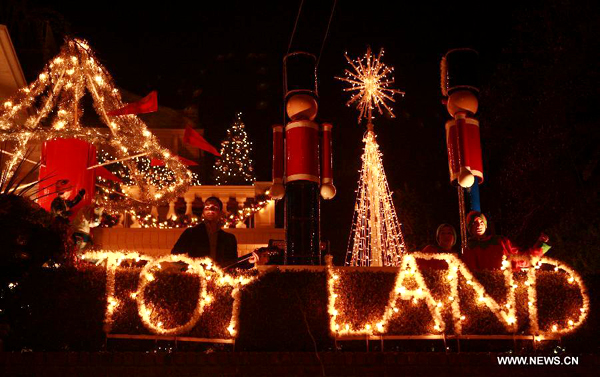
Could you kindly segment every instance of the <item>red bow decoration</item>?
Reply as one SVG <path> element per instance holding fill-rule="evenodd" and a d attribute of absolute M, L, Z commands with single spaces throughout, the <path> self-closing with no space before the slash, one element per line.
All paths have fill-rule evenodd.
<path fill-rule="evenodd" d="M 184 132 L 183 141 L 186 143 L 208 152 L 218 157 L 222 157 L 221 156 L 217 149 L 207 142 L 198 132 L 191 128 L 191 126 L 187 125 Z"/>
<path fill-rule="evenodd" d="M 157 91 L 151 91 L 147 96 L 136 102 L 128 104 L 123 107 L 119 109 L 108 112 L 108 116 L 113 116 L 135 114 L 147 113 L 156 112 L 158 109 L 157 95 Z"/>
<path fill-rule="evenodd" d="M 95 168 L 96 172 L 96 175 L 105 179 L 113 181 L 122 183 L 122 180 L 111 172 L 102 166 L 98 166 L 100 167 Z"/>

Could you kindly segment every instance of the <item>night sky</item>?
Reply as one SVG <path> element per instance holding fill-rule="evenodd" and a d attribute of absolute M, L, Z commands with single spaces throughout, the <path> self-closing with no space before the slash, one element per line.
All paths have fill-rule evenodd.
<path fill-rule="evenodd" d="M 337 4 L 319 66 L 320 121 L 333 122 L 334 150 L 334 181 L 339 195 L 332 201 L 322 203 L 322 238 L 331 240 L 337 258 L 343 256 L 348 238 L 365 127 L 357 124 L 357 110 L 344 106 L 349 96 L 342 92 L 343 84 L 333 77 L 343 75 L 346 64 L 343 54 L 347 51 L 351 57 L 361 56 L 369 45 L 376 51 L 385 47 L 384 63 L 395 67 L 396 88 L 406 92 L 406 97 L 398 98 L 394 108 L 396 119 L 379 116 L 374 121 L 391 190 L 403 188 L 405 192 L 424 192 L 440 209 L 429 222 L 432 233 L 439 222 L 450 222 L 458 226 L 456 190 L 449 185 L 444 130 L 444 122 L 450 118 L 441 102 L 439 71 L 440 58 L 451 48 L 470 47 L 477 49 L 481 57 L 481 80 L 484 85 L 490 81 L 496 68 L 504 61 L 503 50 L 514 43 L 516 31 L 522 24 L 535 19 L 537 10 L 545 2 L 521 3 L 469 1 L 451 2 L 435 6 L 430 2 L 365 1 L 360 3 L 340 0 Z M 164 2 L 159 6 L 121 2 L 110 5 L 106 2 L 55 4 L 50 5 L 39 1 L 29 1 L 30 6 L 57 12 L 64 17 L 66 33 L 87 39 L 120 88 L 142 95 L 157 89 L 160 105 L 181 109 L 194 104 L 199 106 L 200 127 L 205 129 L 205 138 L 214 145 L 219 145 L 236 112 L 242 112 L 249 136 L 254 143 L 254 157 L 258 180 L 271 180 L 271 125 L 282 122 L 282 60 L 287 50 L 300 2 L 216 1 L 209 6 L 202 2 Z M 319 55 L 333 1 L 305 0 L 291 51 L 304 49 Z M 488 198 L 485 183 L 482 188 L 482 204 L 484 212 Z M 29 79 L 35 74 L 30 67 L 23 66 Z M 480 106 L 480 114 L 487 110 Z"/>

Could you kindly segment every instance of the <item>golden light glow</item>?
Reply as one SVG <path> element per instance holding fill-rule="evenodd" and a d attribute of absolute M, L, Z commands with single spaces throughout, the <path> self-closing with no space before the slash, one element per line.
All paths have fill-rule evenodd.
<path fill-rule="evenodd" d="M 9 177 L 15 173 L 16 165 L 27 150 L 32 148 L 35 143 L 61 138 L 76 138 L 98 145 L 102 144 L 109 145 L 116 153 L 118 158 L 127 158 L 129 153 L 136 153 L 148 152 L 147 158 L 155 158 L 165 161 L 165 166 L 175 178 L 169 186 L 159 187 L 151 183 L 133 160 L 123 162 L 128 168 L 132 179 L 140 189 L 140 200 L 154 205 L 160 204 L 164 201 L 174 200 L 185 192 L 191 178 L 191 172 L 177 159 L 172 157 L 167 149 L 160 146 L 158 139 L 149 132 L 146 125 L 136 115 L 120 116 L 108 116 L 109 112 L 124 106 L 121 96 L 108 72 L 98 61 L 85 41 L 73 38 L 64 44 L 59 54 L 46 65 L 35 81 L 20 90 L 7 101 L 11 106 L 6 105 L 0 108 L 0 141 L 14 146 L 13 155 L 7 162 L 7 172 Z M 89 127 L 82 127 L 79 121 L 82 98 L 86 90 L 91 94 L 94 107 L 101 121 L 109 127 L 112 134 L 108 137 Z M 42 120 L 55 117 L 49 121 L 54 127 L 41 127 Z M 23 123 L 22 117 L 26 117 Z"/>
<path fill-rule="evenodd" d="M 97 189 L 103 198 L 100 203 L 104 208 L 104 212 L 113 216 L 120 216 L 124 211 L 131 213 L 142 227 L 180 227 L 176 225 L 169 226 L 169 221 L 157 223 L 151 215 L 151 204 L 138 201 L 138 187 L 128 167 L 122 161 L 106 166 L 113 174 L 122 180 L 121 184 L 116 183 L 97 176 Z M 163 166 L 151 166 L 150 159 L 143 156 L 133 158 L 131 162 L 136 165 L 139 173 L 143 175 L 145 180 L 152 186 L 172 192 L 178 188 L 174 184 L 177 179 L 171 170 Z M 104 148 L 100 148 L 97 153 L 98 163 L 117 160 L 112 153 L 107 152 Z M 199 185 L 199 176 L 192 172 L 190 185 Z M 192 216 L 190 226 L 197 225 L 197 219 Z M 135 192 L 135 197 L 130 196 L 131 192 Z M 179 181 L 180 185 L 185 181 Z M 146 130 L 150 136 L 150 131 Z"/>
<path fill-rule="evenodd" d="M 233 124 L 227 131 L 226 139 L 221 144 L 221 151 L 220 149 L 221 158 L 217 158 L 213 167 L 215 174 L 215 179 L 216 185 L 239 184 L 250 184 L 256 180 L 254 172 L 253 162 L 249 155 L 252 153 L 252 142 L 248 140 L 244 124 L 241 118 L 242 113 L 238 113 Z"/>
<path fill-rule="evenodd" d="M 168 220 L 159 222 L 146 208 L 146 212 L 139 213 L 143 211 L 130 210 L 130 213 L 140 225 L 141 227 L 146 228 L 172 229 L 179 228 L 192 227 L 198 224 L 199 220 L 196 216 L 192 216 L 188 223 L 177 223 L 173 224 Z M 274 199 L 270 198 L 253 203 L 248 204 L 241 210 L 229 214 L 226 218 L 226 222 L 223 227 L 226 228 L 235 228 L 236 224 L 242 223 L 255 214 L 265 209 L 269 204 L 274 203 Z M 177 216 L 173 216 L 170 220 L 175 221 L 179 218 Z"/>
<path fill-rule="evenodd" d="M 206 305 L 212 305 L 217 298 L 207 292 L 206 285 L 209 278 L 219 286 L 227 285 L 233 287 L 231 294 L 233 298 L 232 316 L 226 330 L 231 336 L 236 337 L 239 312 L 240 292 L 243 287 L 257 279 L 242 276 L 234 277 L 224 273 L 208 258 L 196 259 L 178 255 L 170 255 L 158 259 L 136 253 L 126 253 L 101 251 L 85 253 L 81 258 L 98 264 L 106 263 L 107 273 L 106 329 L 110 330 L 112 317 L 122 304 L 115 296 L 115 272 L 122 260 L 143 260 L 148 262 L 141 272 L 137 290 L 124 297 L 134 299 L 138 305 L 138 312 L 145 326 L 151 331 L 158 334 L 181 334 L 193 328 Z M 456 256 L 448 254 L 411 253 L 403 256 L 390 297 L 381 317 L 370 317 L 349 319 L 346 313 L 340 313 L 344 303 L 339 301 L 345 297 L 342 276 L 346 273 L 343 268 L 331 266 L 327 267 L 328 311 L 330 318 L 330 332 L 336 336 L 386 334 L 390 321 L 394 319 L 402 320 L 403 311 L 399 309 L 399 300 L 426 304 L 432 317 L 431 323 L 428 327 L 431 335 L 444 332 L 447 326 L 441 313 L 451 310 L 455 334 L 462 334 L 463 323 L 468 323 L 468 313 L 462 312 L 458 293 L 440 298 L 434 298 L 418 268 L 416 259 L 442 260 L 449 264 L 449 270 L 461 275 L 465 279 L 441 280 L 450 286 L 451 292 L 457 292 L 461 281 L 469 279 L 472 283 L 461 286 L 462 294 L 470 294 L 475 298 L 484 297 L 483 303 L 505 328 L 507 332 L 514 332 L 519 319 L 516 310 L 513 273 L 510 268 L 503 272 L 508 293 L 502 302 L 498 302 L 487 294 L 484 288 L 473 276 L 466 266 Z M 154 274 L 160 264 L 166 262 L 180 262 L 188 264 L 187 272 L 197 275 L 200 283 L 196 308 L 188 323 L 178 327 L 164 327 L 172 321 L 163 315 L 159 318 L 153 305 L 145 301 L 144 292 L 147 284 L 161 284 Z M 530 324 L 529 331 L 536 336 L 566 334 L 574 331 L 583 323 L 589 312 L 589 298 L 580 276 L 569 267 L 555 260 L 544 257 L 538 263 L 557 267 L 559 272 L 566 275 L 565 279 L 573 278 L 580 291 L 583 304 L 560 323 L 552 322 L 544 329 L 539 328 L 537 316 L 537 298 L 534 294 L 538 269 L 532 268 L 527 273 L 527 300 L 531 302 L 527 313 Z M 151 281 L 147 280 L 148 275 L 155 278 Z"/>
<path fill-rule="evenodd" d="M 388 184 L 375 134 L 373 131 L 368 131 L 364 140 L 365 146 L 362 158 L 362 163 L 350 239 L 346 260 L 346 265 L 353 266 L 398 266 L 403 253 L 406 251 L 406 247 Z"/>
<path fill-rule="evenodd" d="M 381 115 L 384 108 L 392 118 L 394 117 L 393 110 L 390 106 L 389 102 L 394 102 L 393 94 L 403 94 L 405 93 L 388 87 L 395 81 L 391 75 L 393 68 L 385 65 L 381 61 L 384 52 L 382 48 L 377 56 L 372 53 L 369 47 L 366 53 L 362 59 L 351 60 L 346 53 L 344 56 L 353 70 L 345 69 L 345 77 L 335 77 L 340 80 L 348 83 L 351 85 L 343 90 L 352 93 L 350 99 L 347 103 L 348 106 L 355 104 L 359 112 L 358 120 L 366 119 L 369 124 L 373 118 L 372 112 L 376 108 Z"/>
<path fill-rule="evenodd" d="M 183 333 L 189 331 L 196 324 L 208 302 L 203 299 L 206 295 L 206 282 L 204 270 L 201 264 L 199 269 L 195 271 L 198 276 L 200 284 L 199 285 L 198 299 L 195 308 L 191 317 L 185 324 L 175 327 L 167 329 L 164 328 L 162 322 L 158 322 L 158 319 L 152 316 L 155 311 L 154 306 L 146 302 L 144 294 L 146 286 L 155 279 L 151 272 L 160 269 L 160 262 L 174 261 L 170 255 L 147 263 L 140 274 L 140 278 L 138 282 L 138 288 L 136 294 L 136 300 L 138 307 L 138 311 L 145 326 L 154 333 L 167 334 L 165 335 Z M 188 263 L 194 263 L 195 261 L 184 256 L 178 256 L 177 261 Z"/>
<path fill-rule="evenodd" d="M 184 333 L 192 329 L 198 321 L 205 307 L 213 302 L 214 298 L 207 293 L 207 281 L 214 279 L 218 286 L 229 286 L 234 287 L 231 294 L 234 300 L 231 319 L 226 330 L 235 338 L 239 311 L 240 289 L 256 279 L 240 276 L 235 278 L 216 267 L 210 258 L 190 258 L 184 255 L 169 255 L 155 259 L 149 256 L 133 252 L 96 251 L 83 254 L 81 258 L 85 260 L 97 260 L 96 264 L 106 263 L 107 273 L 107 307 L 105 317 L 105 329 L 108 333 L 113 322 L 112 317 L 115 310 L 119 305 L 119 301 L 115 297 L 115 272 L 122 260 L 148 261 L 140 273 L 137 291 L 131 293 L 130 297 L 137 302 L 138 313 L 145 327 L 153 333 L 171 335 Z M 187 272 L 198 276 L 199 283 L 198 299 L 193 314 L 187 323 L 176 327 L 164 328 L 165 321 L 170 322 L 168 318 L 158 318 L 154 306 L 146 301 L 144 296 L 147 285 L 155 281 L 154 272 L 159 271 L 163 262 L 181 262 L 188 265 Z"/>
<path fill-rule="evenodd" d="M 446 284 L 450 284 L 451 294 L 446 300 L 437 301 L 433 298 L 419 270 L 415 259 L 442 260 L 448 263 L 448 271 L 462 275 L 467 284 L 460 289 L 472 290 L 477 300 L 491 311 L 508 332 L 515 332 L 517 324 L 516 300 L 515 291 L 519 285 L 515 284 L 512 268 L 502 270 L 508 292 L 504 303 L 499 303 L 486 293 L 485 289 L 475 278 L 463 262 L 454 255 L 450 254 L 411 253 L 403 255 L 394 288 L 391 292 L 388 304 L 382 318 L 366 318 L 362 320 L 363 325 L 354 330 L 347 324 L 343 325 L 337 322 L 341 311 L 336 305 L 344 289 L 340 284 L 339 274 L 343 273 L 341 269 L 329 265 L 328 272 L 328 312 L 330 316 L 330 332 L 336 336 L 351 335 L 371 335 L 369 324 L 376 323 L 377 331 L 382 334 L 386 332 L 386 327 L 391 319 L 400 312 L 397 304 L 397 300 L 409 300 L 414 303 L 424 299 L 433 318 L 433 330 L 438 333 L 444 331 L 445 325 L 441 313 L 450 305 L 455 333 L 462 334 L 462 323 L 468 319 L 461 311 L 458 291 L 459 287 L 459 279 L 446 280 Z M 555 324 L 546 329 L 538 329 L 536 282 L 538 268 L 529 269 L 526 283 L 529 306 L 528 317 L 533 335 L 553 335 L 570 333 L 580 326 L 586 318 L 589 311 L 589 296 L 580 276 L 569 267 L 553 259 L 543 257 L 536 263 L 555 266 L 555 271 L 565 271 L 568 280 L 578 285 L 582 299 L 582 306 L 567 322 L 564 329 Z M 407 290 L 405 280 L 415 279 L 417 289 Z M 510 264 L 510 260 L 505 258 L 506 263 Z"/>

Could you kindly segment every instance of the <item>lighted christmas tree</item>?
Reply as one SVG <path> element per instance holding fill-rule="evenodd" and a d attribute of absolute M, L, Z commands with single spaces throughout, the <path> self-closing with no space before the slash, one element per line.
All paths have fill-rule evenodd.
<path fill-rule="evenodd" d="M 214 165 L 215 183 L 218 185 L 237 185 L 252 184 L 255 180 L 253 165 L 250 155 L 252 151 L 252 142 L 248 140 L 247 134 L 245 130 L 245 126 L 241 119 L 241 113 L 238 113 L 232 125 L 227 131 L 226 139 L 221 144 L 221 158 L 216 161 Z"/>
<path fill-rule="evenodd" d="M 389 75 L 392 69 L 381 63 L 382 50 L 378 56 L 372 55 L 369 48 L 363 59 L 353 61 L 346 55 L 347 60 L 355 71 L 345 70 L 346 77 L 337 78 L 352 85 L 344 91 L 354 91 L 347 105 L 356 104 L 359 114 L 359 123 L 361 119 L 367 119 L 367 132 L 363 140 L 365 143 L 354 215 L 346 261 L 347 266 L 398 266 L 406 249 L 403 236 L 392 199 L 375 134 L 373 130 L 373 109 L 377 109 L 381 114 L 385 110 L 394 118 L 393 110 L 386 101 L 394 102 L 392 95 L 403 92 L 387 87 L 394 81 Z"/>

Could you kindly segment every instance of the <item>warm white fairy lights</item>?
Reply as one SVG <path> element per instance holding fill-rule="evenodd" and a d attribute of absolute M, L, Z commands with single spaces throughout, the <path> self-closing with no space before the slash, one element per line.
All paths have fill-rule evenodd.
<path fill-rule="evenodd" d="M 119 92 L 105 68 L 100 64 L 85 41 L 76 39 L 66 41 L 58 56 L 50 61 L 35 81 L 0 106 L 0 141 L 12 142 L 15 147 L 13 155 L 7 165 L 9 176 L 15 173 L 17 163 L 33 143 L 60 138 L 77 138 L 96 144 L 109 144 L 118 158 L 126 158 L 132 155 L 145 152 L 148 158 L 155 158 L 165 161 L 165 168 L 172 172 L 170 184 L 162 187 L 155 185 L 137 166 L 135 161 L 127 160 L 123 162 L 128 168 L 132 179 L 140 188 L 140 200 L 153 204 L 171 200 L 183 194 L 191 178 L 191 174 L 180 161 L 172 157 L 167 149 L 163 148 L 141 120 L 136 115 L 108 116 L 110 111 L 124 107 Z M 110 128 L 111 134 L 108 138 L 92 128 L 82 127 L 79 121 L 83 109 L 80 101 L 86 90 L 92 95 L 94 107 L 100 118 Z M 53 114 L 55 119 L 49 119 L 48 127 L 42 122 Z M 42 104 L 36 108 L 40 98 Z"/>
<path fill-rule="evenodd" d="M 400 269 L 396 282 L 394 290 L 390 295 L 390 300 L 382 321 L 378 321 L 383 325 L 380 326 L 383 331 L 385 325 L 396 312 L 399 312 L 394 310 L 397 299 L 408 300 L 425 300 L 433 319 L 433 330 L 438 333 L 444 331 L 445 327 L 445 323 L 442 318 L 441 311 L 442 304 L 434 299 L 423 278 L 416 263 L 414 256 L 406 254 L 402 260 L 403 268 Z M 409 279 L 414 279 L 416 283 L 417 288 L 411 290 L 406 288 L 405 283 Z"/>
<path fill-rule="evenodd" d="M 236 212 L 231 213 L 227 218 L 224 228 L 234 228 L 237 224 L 242 223 L 255 214 L 263 210 L 270 204 L 275 200 L 267 196 L 266 198 L 258 200 L 257 202 L 244 206 L 244 208 L 240 209 Z"/>
<path fill-rule="evenodd" d="M 573 315 L 571 319 L 567 320 L 566 326 L 562 323 L 562 327 L 557 324 L 553 324 L 549 329 L 540 329 L 540 333 L 545 334 L 567 334 L 572 332 L 582 324 L 588 316 L 590 308 L 589 303 L 589 297 L 586 288 L 580 275 L 569 266 L 557 260 L 546 257 L 542 257 L 537 261 L 536 266 L 546 264 L 553 266 L 555 266 L 555 271 L 561 271 L 566 274 L 568 284 L 576 284 L 582 296 L 582 305 L 576 315 Z M 535 268 L 533 274 L 528 274 L 528 281 L 530 281 L 532 287 L 535 287 L 537 268 Z M 528 299 L 536 303 L 538 298 L 530 294 Z M 536 311 L 535 320 L 537 321 L 537 307 L 534 303 L 531 308 Z M 533 288 L 533 292 L 535 295 L 535 288 Z M 537 322 L 534 326 L 538 328 Z"/>
<path fill-rule="evenodd" d="M 352 266 L 398 266 L 406 247 L 385 173 L 378 144 L 374 132 L 370 129 L 364 138 L 365 146 L 362 158 L 362 165 L 352 227 L 346 260 L 346 264 Z"/>
<path fill-rule="evenodd" d="M 138 290 L 134 292 L 138 307 L 138 311 L 145 326 L 153 332 L 167 335 L 184 333 L 190 330 L 198 321 L 203 311 L 205 306 L 211 304 L 207 294 L 205 265 L 195 266 L 195 261 L 190 258 L 183 256 L 167 256 L 147 263 L 142 270 L 138 282 Z M 184 262 L 193 268 L 188 268 L 188 272 L 197 274 L 200 283 L 199 286 L 198 298 L 196 306 L 190 319 L 185 324 L 167 329 L 163 327 L 163 322 L 153 317 L 155 310 L 153 305 L 146 302 L 144 293 L 147 285 L 155 280 L 154 274 L 161 266 L 161 262 L 173 262 L 175 258 L 180 262 Z"/>
<path fill-rule="evenodd" d="M 327 271 L 328 297 L 328 312 L 330 316 L 330 329 L 331 333 L 336 334 L 340 331 L 340 326 L 337 322 L 337 318 L 339 314 L 338 310 L 336 308 L 336 302 L 339 296 L 336 292 L 336 284 L 339 279 L 339 272 L 329 264 Z M 349 327 L 345 330 L 349 330 Z"/>
<path fill-rule="evenodd" d="M 232 126 L 228 129 L 226 138 L 221 144 L 221 158 L 217 158 L 213 167 L 215 174 L 215 181 L 216 185 L 246 184 L 251 184 L 256 180 L 254 173 L 253 163 L 250 157 L 252 150 L 252 142 L 248 140 L 247 134 L 245 130 L 245 126 L 241 119 L 241 113 L 238 113 Z"/>
<path fill-rule="evenodd" d="M 483 287 L 473 276 L 466 266 L 455 255 L 447 254 L 412 253 L 404 255 L 392 290 L 382 316 L 349 319 L 342 309 L 345 305 L 341 301 L 345 295 L 342 277 L 352 269 L 329 266 L 327 270 L 328 309 L 331 333 L 335 336 L 376 335 L 390 335 L 389 325 L 392 320 L 402 320 L 404 306 L 425 302 L 433 320 L 423 330 L 423 335 L 440 335 L 448 331 L 442 314 L 450 310 L 454 327 L 453 334 L 462 335 L 464 324 L 468 324 L 473 313 L 467 312 L 465 307 L 461 308 L 458 290 L 462 291 L 462 295 L 471 294 L 475 304 L 485 308 L 493 314 L 509 333 L 515 333 L 518 321 L 516 296 L 514 290 L 520 287 L 527 290 L 527 314 L 521 311 L 519 315 L 527 315 L 530 325 L 528 331 L 540 341 L 545 337 L 568 334 L 580 327 L 589 314 L 589 298 L 581 277 L 569 267 L 557 261 L 544 257 L 533 263 L 537 268 L 530 269 L 524 282 L 515 282 L 512 269 L 508 268 L 503 271 L 508 290 L 506 297 L 498 301 L 488 295 Z M 234 338 L 237 334 L 240 293 L 244 286 L 257 279 L 253 277 L 234 277 L 224 273 L 208 258 L 200 259 L 188 258 L 181 255 L 172 255 L 156 258 L 134 253 L 108 252 L 88 252 L 81 257 L 94 262 L 98 265 L 105 263 L 107 270 L 106 331 L 110 332 L 113 315 L 123 305 L 120 300 L 131 299 L 137 302 L 139 314 L 144 324 L 151 332 L 159 334 L 182 334 L 192 329 L 207 306 L 212 305 L 216 298 L 207 291 L 207 282 L 212 281 L 218 286 L 231 286 L 233 301 L 232 315 L 226 330 Z M 157 273 L 165 263 L 187 263 L 187 272 L 198 276 L 200 283 L 197 306 L 188 322 L 178 327 L 166 327 L 173 321 L 164 314 L 159 315 L 155 305 L 146 301 L 144 294 L 148 284 L 161 284 Z M 555 274 L 563 275 L 567 285 L 578 288 L 581 298 L 581 305 L 572 313 L 568 313 L 559 320 L 544 318 L 547 328 L 539 328 L 538 322 L 536 288 L 538 270 L 543 265 L 556 266 Z M 415 259 L 444 260 L 449 268 L 441 272 L 447 276 L 439 284 L 449 284 L 450 296 L 436 297 L 426 284 Z M 117 269 L 123 261 L 147 261 L 145 267 L 141 270 L 137 290 L 121 298 L 115 297 L 115 276 Z"/>
<path fill-rule="evenodd" d="M 142 214 L 133 209 L 128 211 L 130 213 L 134 220 L 142 228 L 172 229 L 181 228 L 193 227 L 199 223 L 199 219 L 194 216 L 189 217 L 173 215 L 169 220 L 159 221 L 152 213 L 148 213 Z"/>
<path fill-rule="evenodd" d="M 142 228 L 150 228 L 169 229 L 193 227 L 199 223 L 199 219 L 195 216 L 190 217 L 173 215 L 172 217 L 166 220 L 160 221 L 150 213 L 142 213 L 134 209 L 128 211 Z M 268 197 L 257 199 L 256 203 L 245 204 L 243 208 L 233 212 L 225 217 L 225 221 L 224 228 L 235 228 L 238 224 L 243 223 L 253 215 L 262 211 L 275 200 Z"/>
<path fill-rule="evenodd" d="M 461 290 L 472 290 L 475 295 L 475 302 L 488 308 L 505 328 L 507 332 L 514 332 L 517 327 L 516 297 L 515 292 L 518 286 L 514 279 L 510 261 L 504 257 L 502 269 L 508 293 L 503 303 L 499 303 L 487 294 L 484 287 L 477 281 L 463 262 L 452 254 L 411 253 L 403 255 L 394 288 L 390 294 L 390 299 L 381 318 L 365 318 L 359 328 L 352 328 L 348 323 L 339 323 L 338 319 L 342 314 L 337 303 L 343 288 L 339 282 L 342 269 L 328 266 L 328 312 L 330 316 L 330 332 L 336 336 L 384 334 L 391 319 L 402 315 L 397 304 L 398 300 L 410 300 L 414 303 L 424 299 L 434 320 L 428 334 L 438 334 L 444 331 L 445 327 L 441 314 L 449 306 L 452 313 L 455 334 L 462 334 L 463 323 L 467 321 L 469 314 L 461 311 L 459 295 L 459 272 L 467 285 L 461 286 Z M 582 324 L 589 312 L 589 298 L 581 277 L 571 268 L 555 260 L 544 257 L 533 262 L 535 267 L 529 270 L 524 285 L 527 289 L 528 313 L 531 333 L 541 339 L 546 335 L 562 335 L 572 332 Z M 547 329 L 539 329 L 538 321 L 536 288 L 537 272 L 543 264 L 555 267 L 555 271 L 564 271 L 568 284 L 577 284 L 582 300 L 582 304 L 577 313 L 569 315 L 569 319 L 560 325 L 555 323 Z M 445 283 L 450 285 L 450 296 L 439 299 L 434 298 L 425 283 L 416 263 L 415 259 L 434 259 L 446 261 L 448 266 Z M 415 289 L 409 289 L 405 282 L 411 279 Z"/>
<path fill-rule="evenodd" d="M 97 183 L 96 188 L 100 194 L 98 204 L 105 208 L 104 212 L 113 216 L 120 215 L 124 212 L 130 212 L 143 227 L 155 227 L 166 228 L 181 227 L 185 225 L 173 224 L 167 221 L 159 223 L 157 219 L 149 214 L 151 207 L 148 203 L 139 200 L 138 190 L 129 172 L 129 167 L 120 161 L 108 165 L 107 169 L 122 181 L 121 183 L 110 181 L 100 176 L 96 177 Z M 170 191 L 173 187 L 174 173 L 163 166 L 151 166 L 150 160 L 145 157 L 136 157 L 131 160 L 137 164 L 138 171 L 145 176 L 146 180 L 154 186 L 161 188 L 167 187 Z M 113 154 L 102 148 L 97 153 L 98 164 L 116 160 Z M 197 173 L 192 172 L 190 185 L 195 186 L 201 185 Z M 189 226 L 197 224 L 197 219 L 191 217 Z M 135 193 L 135 198 L 127 193 Z M 150 134 L 150 130 L 145 131 Z"/>
<path fill-rule="evenodd" d="M 169 255 L 155 259 L 151 257 L 133 252 L 96 251 L 85 253 L 81 259 L 94 261 L 98 265 L 106 262 L 107 274 L 107 306 L 105 318 L 105 331 L 110 332 L 113 319 L 113 314 L 120 304 L 119 300 L 115 296 L 115 280 L 116 270 L 124 260 L 129 260 L 138 262 L 142 260 L 147 262 L 140 274 L 137 291 L 130 293 L 130 298 L 136 301 L 139 315 L 147 329 L 154 333 L 168 335 L 182 334 L 192 329 L 198 321 L 205 307 L 211 304 L 214 299 L 207 291 L 207 281 L 212 280 L 218 286 L 231 286 L 233 289 L 231 294 L 234 299 L 231 318 L 227 330 L 232 337 L 236 337 L 239 309 L 240 289 L 255 280 L 255 278 L 242 276 L 234 277 L 225 273 L 219 268 L 214 263 L 210 258 L 190 258 L 184 255 Z M 198 275 L 200 286 L 196 306 L 192 315 L 188 322 L 179 326 L 167 328 L 164 324 L 170 322 L 168 318 L 159 318 L 154 305 L 145 300 L 145 290 L 148 284 L 153 282 L 158 283 L 155 273 L 162 268 L 161 263 L 182 263 L 187 264 L 187 273 Z"/>
<path fill-rule="evenodd" d="M 448 255 L 440 254 L 451 259 L 452 263 L 448 261 L 448 264 L 455 267 L 458 266 L 458 269 L 463 276 L 467 283 L 475 292 L 478 304 L 484 304 L 496 317 L 504 326 L 507 331 L 511 332 L 516 329 L 517 321 L 516 311 L 515 290 L 518 286 L 514 283 L 513 276 L 513 272 L 510 266 L 510 262 L 503 256 L 502 269 L 505 280 L 505 286 L 508 287 L 508 295 L 504 304 L 500 304 L 486 293 L 485 289 L 473 276 L 471 272 L 462 261 L 453 255 Z M 419 253 L 417 257 L 427 259 L 425 254 Z M 458 285 L 458 279 L 451 284 Z"/>
<path fill-rule="evenodd" d="M 537 307 L 536 303 L 537 303 L 536 275 L 536 274 L 541 266 L 541 262 L 537 261 L 534 268 L 530 268 L 527 272 L 527 296 L 528 304 L 529 322 L 531 331 L 535 333 L 539 333 L 539 325 Z M 557 332 L 557 328 L 556 330 L 552 332 Z"/>
<path fill-rule="evenodd" d="M 346 53 L 345 57 L 353 70 L 345 69 L 345 77 L 338 77 L 336 78 L 350 84 L 350 87 L 344 89 L 344 91 L 352 92 L 350 100 L 347 103 L 348 107 L 354 103 L 359 111 L 359 122 L 363 118 L 370 122 L 373 117 L 372 113 L 375 108 L 383 115 L 383 108 L 388 112 L 391 117 L 394 117 L 393 110 L 387 102 L 394 102 L 393 95 L 398 94 L 402 95 L 405 93 L 388 87 L 395 81 L 391 75 L 394 67 L 388 67 L 380 61 L 383 55 L 383 48 L 377 56 L 372 53 L 369 47 L 363 59 L 351 60 Z"/>
<path fill-rule="evenodd" d="M 367 132 L 363 140 L 365 143 L 356 202 L 346 260 L 346 264 L 352 266 L 398 266 L 406 247 L 389 188 L 372 122 L 372 109 L 377 108 L 382 114 L 382 105 L 393 118 L 393 111 L 385 101 L 394 101 L 393 95 L 402 92 L 388 87 L 395 81 L 389 76 L 393 68 L 386 67 L 381 61 L 383 48 L 378 56 L 373 55 L 369 47 L 364 58 L 353 61 L 347 55 L 344 55 L 355 72 L 345 69 L 346 78 L 337 78 L 352 85 L 343 91 L 355 91 L 348 102 L 348 106 L 354 103 L 359 111 L 359 123 L 362 118 L 367 119 Z"/>
<path fill-rule="evenodd" d="M 105 313 L 104 324 L 104 330 L 107 334 L 111 331 L 113 320 L 113 316 L 115 309 L 119 306 L 119 302 L 115 295 L 116 268 L 119 267 L 123 260 L 133 260 L 138 261 L 142 260 L 146 261 L 150 261 L 154 258 L 134 252 L 109 252 L 99 251 L 97 252 L 87 252 L 81 256 L 82 259 L 94 261 L 96 265 L 105 264 L 107 273 L 106 280 L 106 287 L 107 307 Z"/>
<path fill-rule="evenodd" d="M 443 304 L 434 299 L 422 276 L 412 255 L 405 255 L 402 259 L 400 268 L 394 288 L 390 294 L 390 298 L 384 312 L 382 318 L 373 318 L 360 329 L 353 329 L 350 325 L 337 323 L 337 318 L 340 313 L 336 308 L 336 300 L 340 297 L 336 291 L 341 288 L 336 287 L 340 272 L 329 267 L 328 276 L 329 302 L 328 309 L 330 316 L 330 331 L 337 336 L 352 335 L 363 335 L 382 334 L 386 332 L 386 328 L 389 322 L 394 316 L 398 316 L 400 311 L 397 306 L 398 299 L 411 301 L 413 304 L 417 304 L 420 300 L 424 300 L 433 318 L 431 329 L 432 333 L 439 333 L 445 331 L 445 323 L 442 318 L 442 311 Z M 413 280 L 414 289 L 408 288 L 407 280 Z"/>

